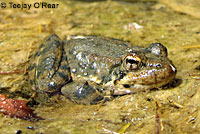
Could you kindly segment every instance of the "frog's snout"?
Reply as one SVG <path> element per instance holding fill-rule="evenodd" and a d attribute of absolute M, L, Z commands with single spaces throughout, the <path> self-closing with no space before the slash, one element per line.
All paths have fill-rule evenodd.
<path fill-rule="evenodd" d="M 154 87 L 159 87 L 164 85 L 168 83 L 174 79 L 176 75 L 177 71 L 176 67 L 172 64 L 168 64 L 166 65 L 165 66 L 165 67 L 159 71 L 157 71 L 154 75 L 155 79 L 154 80 L 155 84 L 158 84 Z"/>

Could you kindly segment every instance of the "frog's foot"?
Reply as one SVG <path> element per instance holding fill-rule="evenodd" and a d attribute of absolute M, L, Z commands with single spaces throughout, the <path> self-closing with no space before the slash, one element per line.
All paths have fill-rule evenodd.
<path fill-rule="evenodd" d="M 67 84 L 61 88 L 61 93 L 73 102 L 80 104 L 96 104 L 104 100 L 104 97 L 101 92 L 101 86 L 98 85 L 94 83 L 85 81 L 76 81 Z"/>
<path fill-rule="evenodd" d="M 113 96 L 107 95 L 109 96 L 104 96 L 103 99 L 98 102 L 100 105 L 105 105 L 105 102 L 111 101 L 115 98 Z"/>

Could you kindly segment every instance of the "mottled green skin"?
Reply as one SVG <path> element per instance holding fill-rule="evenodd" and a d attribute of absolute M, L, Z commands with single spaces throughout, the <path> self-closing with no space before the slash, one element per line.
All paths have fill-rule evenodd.
<path fill-rule="evenodd" d="M 39 49 L 30 59 L 29 74 L 29 78 L 33 87 L 32 88 L 32 89 L 40 91 L 51 92 L 57 92 L 57 88 L 58 89 L 68 82 L 71 78 L 70 73 L 70 69 L 68 65 L 66 57 L 64 52 L 63 49 L 62 41 L 56 36 L 50 36 L 50 37 L 46 39 L 44 43 L 42 43 Z"/>
<path fill-rule="evenodd" d="M 162 44 L 156 43 L 151 44 L 149 47 L 145 48 L 138 47 L 126 42 L 120 40 L 109 38 L 94 36 L 75 36 L 63 41 L 58 38 L 54 33 L 46 39 L 35 55 L 31 56 L 29 70 L 29 77 L 32 87 L 37 93 L 48 94 L 48 96 L 58 92 L 61 93 L 74 102 L 85 104 L 94 104 L 103 99 L 103 96 L 108 95 L 121 95 L 138 92 L 139 91 L 159 87 L 168 83 L 175 77 L 176 69 L 167 56 L 167 49 Z"/>

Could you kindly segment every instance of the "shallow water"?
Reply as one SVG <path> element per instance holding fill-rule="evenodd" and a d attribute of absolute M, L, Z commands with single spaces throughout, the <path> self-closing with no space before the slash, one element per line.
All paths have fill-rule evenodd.
<path fill-rule="evenodd" d="M 200 66 L 200 21 L 199 14 L 194 10 L 199 10 L 198 3 L 193 5 L 187 4 L 187 0 L 181 3 L 177 0 L 169 3 L 167 0 L 157 1 L 138 1 L 130 0 L 127 2 L 123 1 L 99 1 L 93 2 L 69 1 L 47 1 L 51 4 L 58 3 L 59 7 L 55 9 L 33 8 L 29 10 L 13 9 L 8 8 L 4 9 L 0 8 L 0 72 L 8 72 L 21 69 L 21 73 L 11 74 L 0 74 L 0 93 L 6 93 L 13 97 L 23 99 L 19 93 L 28 90 L 28 84 L 25 80 L 27 75 L 22 71 L 27 69 L 27 63 L 29 54 L 37 48 L 46 36 L 54 32 L 63 39 L 71 35 L 87 34 L 106 36 L 129 41 L 135 45 L 143 46 L 147 46 L 153 42 L 159 42 L 163 44 L 168 48 L 169 56 L 177 68 L 177 82 L 168 88 L 149 91 L 136 94 L 121 96 L 112 101 L 108 102 L 103 105 L 98 105 L 86 106 L 74 104 L 67 100 L 63 100 L 51 106 L 39 106 L 34 110 L 37 114 L 46 119 L 38 122 L 33 122 L 10 118 L 0 115 L 0 133 L 6 133 L 13 134 L 17 130 L 21 130 L 23 134 L 29 133 L 42 133 L 46 134 L 57 133 L 68 133 L 72 134 L 81 133 L 113 133 L 122 131 L 122 127 L 130 123 L 132 124 L 124 131 L 128 134 L 135 133 L 168 133 L 199 133 L 200 127 L 200 105 L 199 101 L 200 97 L 200 70 L 196 67 Z M 27 129 L 30 125 L 35 129 Z M 12 1 L 19 4 L 20 0 Z M 31 2 L 41 2 L 39 0 Z M 191 10 L 183 10 L 187 8 Z M 155 118 L 159 119 L 159 123 Z"/>

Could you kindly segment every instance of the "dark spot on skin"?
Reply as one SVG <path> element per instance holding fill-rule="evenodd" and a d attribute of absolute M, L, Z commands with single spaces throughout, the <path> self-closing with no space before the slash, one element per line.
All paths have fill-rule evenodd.
<path fill-rule="evenodd" d="M 121 44 L 124 46 L 128 47 L 128 45 L 126 44 Z"/>
<path fill-rule="evenodd" d="M 156 66 L 155 64 L 156 68 L 161 68 L 163 66 L 160 64 L 156 64 Z"/>
<path fill-rule="evenodd" d="M 40 56 L 41 52 L 39 51 L 35 53 L 34 57 L 36 57 Z"/>
<path fill-rule="evenodd" d="M 161 76 L 161 79 L 165 79 L 164 75 L 162 78 Z"/>
<path fill-rule="evenodd" d="M 127 74 L 120 70 L 116 72 L 115 71 L 115 76 L 116 74 L 117 78 L 114 82 L 115 86 L 116 85 L 118 80 L 123 79 L 124 75 L 125 77 L 126 75 Z"/>
<path fill-rule="evenodd" d="M 88 65 L 90 65 L 89 68 L 95 70 L 93 69 L 97 69 L 98 64 L 96 63 L 95 65 L 95 62 L 92 62 Z"/>
<path fill-rule="evenodd" d="M 117 84 L 117 80 L 114 80 L 113 84 L 114 83 L 115 86 Z"/>
<path fill-rule="evenodd" d="M 146 63 L 142 62 L 141 61 L 141 66 L 146 67 L 147 66 Z"/>
<path fill-rule="evenodd" d="M 78 65 L 83 69 L 86 69 L 86 65 L 84 63 L 80 62 L 79 63 Z"/>
<path fill-rule="evenodd" d="M 34 81 L 30 79 L 30 83 L 33 84 L 34 84 Z"/>
<path fill-rule="evenodd" d="M 69 77 L 65 74 L 61 72 L 57 72 L 58 75 L 65 80 L 69 79 L 67 78 Z"/>
<path fill-rule="evenodd" d="M 147 98 L 147 101 L 152 101 L 152 99 L 151 98 Z"/>
<path fill-rule="evenodd" d="M 125 75 L 126 77 L 126 73 L 125 73 L 121 71 L 119 71 L 119 79 L 122 79 Z"/>
<path fill-rule="evenodd" d="M 39 48 L 40 49 L 44 47 L 45 45 L 42 43 Z"/>
<path fill-rule="evenodd" d="M 36 66 L 36 64 L 32 64 L 32 65 L 28 67 L 28 71 L 29 71 L 33 70 Z"/>
<path fill-rule="evenodd" d="M 86 81 L 84 85 L 88 86 L 90 84 Z"/>
<path fill-rule="evenodd" d="M 67 61 L 68 60 L 66 55 L 63 50 L 62 62 L 63 61 Z"/>
<path fill-rule="evenodd" d="M 126 88 L 130 88 L 130 85 L 126 84 L 124 84 L 123 87 Z"/>
<path fill-rule="evenodd" d="M 59 67 L 63 70 L 69 71 L 67 70 L 69 70 L 69 66 L 66 64 L 62 65 Z"/>

